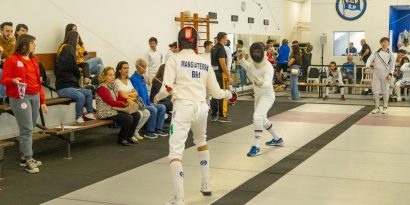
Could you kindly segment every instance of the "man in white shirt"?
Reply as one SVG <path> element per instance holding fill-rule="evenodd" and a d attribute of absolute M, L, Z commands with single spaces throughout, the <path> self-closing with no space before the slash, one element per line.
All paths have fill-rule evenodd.
<path fill-rule="evenodd" d="M 170 48 L 165 56 L 165 62 L 163 63 L 166 63 L 170 56 L 171 56 L 178 52 L 178 49 L 177 42 L 173 42 L 172 44 L 169 44 L 169 48 Z"/>
<path fill-rule="evenodd" d="M 213 42 L 211 41 L 205 41 L 204 44 L 205 51 L 204 52 L 201 56 L 205 58 L 210 64 L 211 62 L 211 53 L 213 45 Z"/>
<path fill-rule="evenodd" d="M 157 45 L 158 41 L 155 37 L 151 37 L 149 40 L 149 44 L 150 48 L 145 55 L 145 59 L 146 59 L 148 64 L 148 68 L 146 77 L 148 77 L 148 81 L 147 84 L 150 85 L 151 85 L 152 78 L 156 75 L 157 72 L 160 65 L 164 62 L 164 58 L 162 53 L 161 52 L 157 50 Z"/>
<path fill-rule="evenodd" d="M 160 93 L 173 92 L 173 110 L 172 121 L 170 126 L 169 153 L 168 158 L 176 196 L 167 204 L 172 205 L 185 205 L 184 192 L 184 174 L 182 166 L 182 157 L 189 131 L 192 130 L 193 134 L 194 142 L 197 148 L 199 159 L 200 169 L 202 176 L 202 185 L 200 190 L 203 195 L 207 196 L 211 195 L 211 190 L 209 182 L 209 151 L 206 142 L 206 130 L 209 107 L 206 102 L 206 90 L 208 90 L 213 97 L 218 99 L 223 98 L 228 99 L 232 97 L 232 92 L 220 89 L 214 72 L 210 63 L 202 57 L 195 53 L 197 47 L 198 35 L 195 29 L 191 27 L 185 27 L 179 32 L 178 37 L 180 52 L 170 57 L 166 64 L 163 82 L 167 89 L 162 89 Z"/>
<path fill-rule="evenodd" d="M 375 109 L 371 112 L 374 114 L 380 113 L 387 114 L 388 103 L 389 99 L 389 94 L 390 80 L 394 80 L 392 78 L 395 66 L 395 62 L 393 53 L 389 51 L 389 38 L 385 37 L 380 39 L 381 48 L 377 51 L 371 54 L 366 63 L 366 67 L 369 68 L 373 62 L 373 75 L 372 84 L 373 96 L 375 103 Z M 383 110 L 381 111 L 379 106 L 380 96 L 381 93 L 383 96 Z"/>

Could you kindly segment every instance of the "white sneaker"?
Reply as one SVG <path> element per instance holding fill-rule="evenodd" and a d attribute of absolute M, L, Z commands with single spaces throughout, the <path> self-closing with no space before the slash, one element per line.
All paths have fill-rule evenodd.
<path fill-rule="evenodd" d="M 138 133 L 136 134 L 134 134 L 133 138 L 139 141 L 143 140 L 145 138 L 141 137 Z"/>
<path fill-rule="evenodd" d="M 30 161 L 29 159 L 26 163 L 26 171 L 32 174 L 34 173 L 38 173 L 39 171 L 39 169 L 35 163 L 35 162 L 32 158 Z"/>
<path fill-rule="evenodd" d="M 380 113 L 380 109 L 381 108 L 377 107 L 372 111 L 372 114 L 375 114 Z"/>
<path fill-rule="evenodd" d="M 88 114 L 84 115 L 85 118 L 93 120 L 97 120 L 96 119 L 93 113 L 86 113 Z"/>
<path fill-rule="evenodd" d="M 212 194 L 212 192 L 211 187 L 209 182 L 202 182 L 201 191 L 201 193 L 205 196 L 211 196 Z"/>
<path fill-rule="evenodd" d="M 167 205 L 185 205 L 184 199 L 177 199 L 176 196 L 175 197 L 166 203 L 164 204 Z"/>
<path fill-rule="evenodd" d="M 385 106 L 382 111 L 382 114 L 387 114 L 387 108 Z"/>
<path fill-rule="evenodd" d="M 80 117 L 76 119 L 76 122 L 79 123 L 84 123 L 85 122 L 83 118 L 84 117 Z"/>

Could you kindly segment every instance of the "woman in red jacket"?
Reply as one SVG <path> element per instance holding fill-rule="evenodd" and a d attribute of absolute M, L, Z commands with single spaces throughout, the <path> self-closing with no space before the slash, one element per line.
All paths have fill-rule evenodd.
<path fill-rule="evenodd" d="M 136 128 L 141 117 L 140 112 L 138 112 L 131 114 L 114 110 L 113 107 L 137 106 L 135 102 L 130 98 L 125 98 L 121 95 L 119 95 L 114 83 L 115 77 L 115 72 L 113 66 L 104 68 L 99 77 L 100 84 L 96 92 L 97 119 L 110 119 L 118 123 L 122 127 L 118 135 L 118 144 L 125 146 L 128 146 L 139 142 L 133 138 Z"/>
<path fill-rule="evenodd" d="M 19 128 L 20 133 L 19 138 L 19 143 L 22 154 L 20 161 L 20 165 L 26 167 L 26 171 L 30 173 L 35 173 L 40 172 L 38 168 L 42 163 L 33 159 L 32 140 L 32 132 L 36 124 L 39 108 L 46 113 L 48 109 L 45 103 L 45 96 L 42 88 L 40 70 L 38 63 L 38 59 L 33 56 L 36 46 L 34 36 L 23 34 L 18 39 L 15 46 L 15 53 L 6 60 L 3 69 L 3 75 L 1 80 L 2 84 L 6 86 L 6 95 L 9 96 L 12 110 L 16 118 Z"/>

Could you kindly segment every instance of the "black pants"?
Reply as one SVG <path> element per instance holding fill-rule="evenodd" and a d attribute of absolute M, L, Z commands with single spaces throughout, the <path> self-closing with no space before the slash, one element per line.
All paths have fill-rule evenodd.
<path fill-rule="evenodd" d="M 119 124 L 121 127 L 121 129 L 118 135 L 118 140 L 126 140 L 132 137 L 133 137 L 135 131 L 139 121 L 141 117 L 139 113 L 140 112 L 138 112 L 131 114 L 126 113 L 122 112 L 118 112 L 118 114 L 114 116 L 109 117 L 108 119 L 112 120 Z"/>
<path fill-rule="evenodd" d="M 224 113 L 224 99 L 216 99 L 212 98 L 210 104 L 211 102 L 211 116 L 215 116 L 214 117 L 218 115 L 220 117 L 225 117 L 226 113 Z M 227 85 L 223 78 L 222 72 L 218 71 L 215 71 L 215 75 L 219 85 L 221 89 L 227 89 Z"/>

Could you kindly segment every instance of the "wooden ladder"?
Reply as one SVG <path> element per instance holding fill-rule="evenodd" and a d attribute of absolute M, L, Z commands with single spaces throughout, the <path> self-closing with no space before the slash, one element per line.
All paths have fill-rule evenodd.
<path fill-rule="evenodd" d="M 187 17 L 184 13 L 185 12 L 180 12 L 180 17 L 176 17 L 175 20 L 176 21 L 180 22 L 180 25 L 181 29 L 187 26 L 191 26 L 197 30 L 198 34 L 198 47 L 203 47 L 203 43 L 204 41 L 208 41 L 211 39 L 210 36 L 210 24 L 216 24 L 219 22 L 215 20 L 210 20 L 209 16 L 207 14 L 206 18 L 200 17 L 199 18 L 198 13 L 194 13 L 194 15 L 192 16 Z"/>

